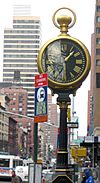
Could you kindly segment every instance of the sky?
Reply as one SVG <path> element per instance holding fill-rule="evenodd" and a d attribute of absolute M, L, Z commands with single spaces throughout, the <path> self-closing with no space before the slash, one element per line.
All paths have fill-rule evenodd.
<path fill-rule="evenodd" d="M 52 38 L 59 35 L 59 29 L 57 29 L 54 25 L 52 21 L 52 17 L 55 11 L 60 8 L 64 7 L 72 9 L 75 13 L 77 18 L 76 21 L 75 25 L 70 29 L 68 33 L 73 37 L 77 38 L 85 44 L 91 55 L 91 35 L 94 31 L 94 24 L 95 4 L 95 0 L 45 0 L 3 0 L 0 6 L 0 53 L 1 57 L 0 62 L 0 81 L 2 81 L 3 55 L 3 42 L 4 28 L 12 28 L 13 13 L 13 9 L 14 5 L 31 5 L 31 15 L 34 16 L 40 16 L 42 24 L 42 45 L 47 41 Z M 88 91 L 90 88 L 90 73 L 83 83 L 81 87 L 77 90 L 74 102 L 74 111 L 77 113 L 74 115 L 78 116 L 79 120 L 79 125 L 78 134 L 81 135 L 85 136 L 86 135 L 87 123 L 87 107 L 88 95 Z M 68 13 L 67 9 L 65 12 Z"/>

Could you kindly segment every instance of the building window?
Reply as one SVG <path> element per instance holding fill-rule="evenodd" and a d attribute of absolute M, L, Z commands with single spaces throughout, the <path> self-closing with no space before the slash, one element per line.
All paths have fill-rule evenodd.
<path fill-rule="evenodd" d="M 97 34 L 100 33 L 100 27 L 98 27 L 97 26 L 96 31 Z"/>
<path fill-rule="evenodd" d="M 100 49 L 96 49 L 96 55 L 100 55 Z"/>
<path fill-rule="evenodd" d="M 96 20 L 97 23 L 100 22 L 100 16 L 98 16 L 97 15 Z"/>
<path fill-rule="evenodd" d="M 100 66 L 100 60 L 96 60 L 96 66 Z"/>
<path fill-rule="evenodd" d="M 20 113 L 22 110 L 22 108 L 19 108 Z"/>
<path fill-rule="evenodd" d="M 97 38 L 96 40 L 96 44 L 100 44 L 100 38 Z"/>
<path fill-rule="evenodd" d="M 2 140 L 2 133 L 0 131 L 0 140 Z"/>
<path fill-rule="evenodd" d="M 96 73 L 96 88 L 100 88 L 100 73 Z"/>
<path fill-rule="evenodd" d="M 15 108 L 11 109 L 14 111 L 17 109 Z"/>
<path fill-rule="evenodd" d="M 2 122 L 2 129 L 4 132 L 4 124 Z"/>
<path fill-rule="evenodd" d="M 97 6 L 96 9 L 97 12 L 100 12 L 100 6 Z"/>
<path fill-rule="evenodd" d="M 19 103 L 19 108 L 21 106 L 22 108 L 22 103 Z"/>
<path fill-rule="evenodd" d="M 16 100 L 16 98 L 13 98 L 13 100 Z"/>

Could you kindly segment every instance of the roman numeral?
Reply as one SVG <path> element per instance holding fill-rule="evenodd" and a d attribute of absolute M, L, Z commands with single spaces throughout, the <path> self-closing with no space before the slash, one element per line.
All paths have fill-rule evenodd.
<path fill-rule="evenodd" d="M 67 45 L 66 44 L 62 44 L 61 47 L 62 52 L 63 51 L 67 51 Z"/>
<path fill-rule="evenodd" d="M 74 54 L 74 57 L 76 57 L 80 55 L 80 52 L 78 52 Z"/>
<path fill-rule="evenodd" d="M 76 64 L 82 64 L 82 60 L 76 60 Z"/>
<path fill-rule="evenodd" d="M 73 45 L 70 49 L 70 53 L 73 49 Z"/>
<path fill-rule="evenodd" d="M 79 73 L 81 68 L 77 66 L 74 67 L 76 68 L 72 69 L 77 73 Z"/>
<path fill-rule="evenodd" d="M 48 68 L 48 72 L 51 73 L 53 73 L 54 72 L 54 68 L 50 66 Z"/>
<path fill-rule="evenodd" d="M 74 78 L 74 76 L 72 72 L 70 72 L 71 79 L 72 78 Z"/>

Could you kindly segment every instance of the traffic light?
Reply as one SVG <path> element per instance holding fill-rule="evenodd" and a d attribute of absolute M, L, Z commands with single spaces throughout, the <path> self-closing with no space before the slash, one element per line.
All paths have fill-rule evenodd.
<path fill-rule="evenodd" d="M 68 108 L 67 110 L 67 114 L 68 122 L 72 121 L 71 120 L 71 108 Z"/>

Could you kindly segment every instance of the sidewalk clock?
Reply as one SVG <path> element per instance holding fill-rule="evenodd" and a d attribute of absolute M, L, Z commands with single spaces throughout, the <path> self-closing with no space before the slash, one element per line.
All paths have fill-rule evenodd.
<path fill-rule="evenodd" d="M 87 76 L 89 72 L 90 68 L 90 56 L 88 50 L 84 44 L 80 41 L 77 39 L 72 37 L 68 34 L 67 33 L 69 28 L 70 28 L 75 24 L 76 20 L 76 16 L 74 12 L 68 8 L 59 8 L 54 14 L 53 17 L 53 22 L 56 27 L 60 29 L 61 34 L 45 43 L 40 50 L 38 57 L 38 64 L 39 72 L 42 73 L 48 73 L 48 84 L 50 88 L 55 90 L 56 89 L 60 91 L 64 90 L 73 89 L 80 87 L 80 86 Z M 74 18 L 73 22 L 72 23 L 72 18 L 68 16 L 59 16 L 57 19 L 57 23 L 55 20 L 55 16 L 59 10 L 64 9 L 65 9 L 69 10 L 72 14 Z"/>
<path fill-rule="evenodd" d="M 60 109 L 59 136 L 59 148 L 57 152 L 55 175 L 53 179 L 52 183 L 73 183 L 73 179 L 72 179 L 75 168 L 74 170 L 73 166 L 68 164 L 68 155 L 69 151 L 68 149 L 69 143 L 68 145 L 67 120 L 68 116 L 67 115 L 68 111 L 68 107 L 71 103 L 70 96 L 68 95 L 73 94 L 75 94 L 76 90 L 80 87 L 83 81 L 84 81 L 88 74 L 90 69 L 90 56 L 88 50 L 84 44 L 80 41 L 77 39 L 72 37 L 68 34 L 67 33 L 69 28 L 70 28 L 74 25 L 76 21 L 76 17 L 75 13 L 71 10 L 67 8 L 64 7 L 59 9 L 54 13 L 53 18 L 53 22 L 56 27 L 59 28 L 61 33 L 56 37 L 46 42 L 42 47 L 38 55 L 38 64 L 39 72 L 42 73 L 48 73 L 48 83 L 49 87 L 53 92 L 58 94 L 57 100 L 57 104 L 58 104 Z M 70 12 L 72 15 L 72 19 L 71 16 L 65 16 L 65 15 L 56 17 L 59 10 L 66 10 Z"/>

